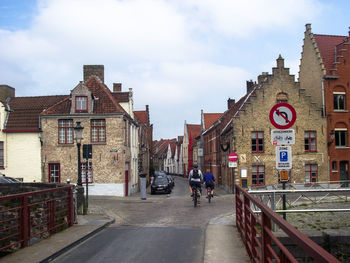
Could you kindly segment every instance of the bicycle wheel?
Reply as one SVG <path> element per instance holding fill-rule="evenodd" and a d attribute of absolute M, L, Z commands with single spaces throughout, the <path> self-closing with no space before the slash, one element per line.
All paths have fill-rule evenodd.
<path fill-rule="evenodd" d="M 193 199 L 194 205 L 195 208 L 197 205 L 197 192 L 195 192 L 194 195 Z"/>
<path fill-rule="evenodd" d="M 212 189 L 208 188 L 207 193 L 208 198 L 208 202 L 211 203 L 211 190 Z"/>

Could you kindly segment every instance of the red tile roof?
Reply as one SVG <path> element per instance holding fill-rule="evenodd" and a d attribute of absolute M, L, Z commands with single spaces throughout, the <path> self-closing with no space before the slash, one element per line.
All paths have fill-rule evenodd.
<path fill-rule="evenodd" d="M 220 118 L 223 114 L 224 113 L 206 113 L 202 114 L 204 115 L 204 125 L 205 130 L 206 130 L 213 125 L 214 122 Z"/>
<path fill-rule="evenodd" d="M 129 92 L 113 92 L 112 94 L 113 96 L 119 103 L 124 102 L 129 102 Z"/>
<path fill-rule="evenodd" d="M 121 107 L 117 100 L 112 94 L 108 87 L 101 82 L 96 76 L 92 76 L 84 83 L 87 87 L 92 93 L 94 97 L 98 98 L 98 100 L 94 100 L 93 114 L 122 113 L 129 116 L 127 112 Z M 65 98 L 65 99 L 59 102 L 42 113 L 45 115 L 54 114 L 70 114 L 71 106 L 71 101 L 69 98 Z"/>
<path fill-rule="evenodd" d="M 147 112 L 145 111 L 134 111 L 134 113 L 138 120 L 142 123 L 147 125 L 148 123 L 148 119 Z"/>
<path fill-rule="evenodd" d="M 38 131 L 39 125 L 39 116 L 42 111 L 50 107 L 60 101 L 64 100 L 65 98 L 69 98 L 69 95 L 59 95 L 55 96 L 49 96 L 27 97 L 14 97 L 9 101 L 10 111 L 9 118 L 6 126 L 4 132 L 34 132 Z"/>
<path fill-rule="evenodd" d="M 339 36 L 327 35 L 313 34 L 314 37 L 320 52 L 327 74 L 331 74 L 330 70 L 334 68 L 333 62 L 334 63 L 335 62 L 336 52 L 335 47 L 340 44 L 344 42 L 347 38 L 346 36 Z"/>
<path fill-rule="evenodd" d="M 175 157 L 175 152 L 177 151 L 175 151 L 177 143 L 175 142 L 177 141 L 172 141 L 170 144 L 171 153 L 171 157 L 175 158 L 173 157 Z"/>
<path fill-rule="evenodd" d="M 192 124 L 187 124 L 188 137 L 189 136 L 191 135 L 192 142 L 194 142 L 196 137 L 200 135 L 201 131 L 201 129 L 200 125 Z"/>

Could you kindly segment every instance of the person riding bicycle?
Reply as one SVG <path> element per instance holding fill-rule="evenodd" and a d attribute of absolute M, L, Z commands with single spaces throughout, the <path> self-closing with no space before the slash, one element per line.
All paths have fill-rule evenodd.
<path fill-rule="evenodd" d="M 200 193 L 202 193 L 201 185 L 203 181 L 203 176 L 202 172 L 198 169 L 198 165 L 196 164 L 194 164 L 192 169 L 189 174 L 189 186 L 191 194 L 191 198 L 193 196 L 193 192 L 192 188 L 195 187 L 200 190 Z M 198 198 L 198 202 L 200 202 L 200 195 Z"/>
<path fill-rule="evenodd" d="M 208 190 L 209 186 L 211 190 L 211 192 L 210 193 L 212 198 L 214 195 L 214 189 L 215 183 L 214 185 L 215 179 L 212 173 L 211 174 L 209 169 L 206 169 L 206 175 L 205 173 L 204 178 L 205 186 L 208 192 Z"/>

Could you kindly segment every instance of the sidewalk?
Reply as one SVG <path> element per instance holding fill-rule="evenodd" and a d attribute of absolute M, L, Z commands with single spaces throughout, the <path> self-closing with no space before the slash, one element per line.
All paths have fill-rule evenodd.
<path fill-rule="evenodd" d="M 55 234 L 44 240 L 25 248 L 23 248 L 14 253 L 8 255 L 0 259 L 0 263 L 39 263 L 49 262 L 53 259 L 66 252 L 66 251 L 79 244 L 91 236 L 103 229 L 110 224 L 114 222 L 114 219 L 104 215 L 78 215 L 78 224 L 75 224 L 71 227 L 61 232 Z"/>
<path fill-rule="evenodd" d="M 241 263 L 250 262 L 250 260 L 247 253 L 240 236 L 235 225 L 235 215 L 231 213 L 224 215 L 220 216 L 211 220 L 206 228 L 205 247 L 204 263 Z"/>

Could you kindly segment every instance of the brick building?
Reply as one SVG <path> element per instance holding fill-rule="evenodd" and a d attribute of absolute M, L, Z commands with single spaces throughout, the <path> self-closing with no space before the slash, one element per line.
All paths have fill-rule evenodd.
<path fill-rule="evenodd" d="M 219 178 L 221 178 L 221 170 L 220 141 L 218 136 L 219 132 L 213 125 L 222 115 L 222 113 L 204 113 L 202 110 L 201 117 L 201 128 L 203 139 L 203 144 L 204 142 L 203 148 L 204 164 L 202 168 L 202 172 L 205 173 L 208 169 L 214 175 L 216 182 L 219 182 Z"/>
<path fill-rule="evenodd" d="M 350 66 L 348 62 L 350 61 L 350 48 L 349 36 L 337 36 L 331 35 L 313 34 L 311 30 L 311 25 L 307 23 L 304 39 L 301 62 L 300 67 L 299 80 L 301 88 L 305 89 L 307 95 L 312 96 L 318 107 L 323 109 L 323 116 L 327 116 L 327 125 L 326 138 L 328 143 L 329 167 L 329 180 L 334 182 L 346 180 L 349 180 L 349 172 L 350 150 L 349 144 L 350 116 L 349 108 L 350 102 L 350 89 L 349 85 L 350 81 Z"/>
<path fill-rule="evenodd" d="M 92 144 L 93 156 L 89 161 L 89 166 L 82 158 L 82 173 L 83 183 L 85 183 L 85 173 L 88 166 L 89 193 L 93 195 L 109 195 L 126 196 L 131 191 L 136 191 L 138 187 L 137 171 L 134 171 L 137 166 L 137 160 L 132 160 L 132 151 L 138 150 L 138 131 L 139 125 L 123 108 L 109 89 L 103 82 L 104 76 L 103 65 L 84 66 L 84 82 L 82 81 L 72 90 L 70 95 L 46 110 L 40 116 L 42 133 L 42 162 L 44 173 L 48 182 L 65 182 L 68 178 L 72 182 L 77 182 L 78 165 L 77 154 L 77 147 L 74 140 L 74 127 L 78 121 L 84 127 L 82 144 Z"/>
<path fill-rule="evenodd" d="M 285 102 L 293 106 L 296 111 L 296 123 L 290 128 L 295 130 L 295 143 L 292 147 L 292 167 L 290 175 L 290 182 L 306 184 L 328 180 L 327 147 L 326 142 L 327 134 L 326 119 L 321 114 L 321 108 L 311 101 L 310 97 L 305 95 L 305 90 L 300 88 L 299 83 L 295 82 L 294 76 L 289 74 L 289 69 L 284 67 L 284 59 L 280 56 L 277 60 L 277 67 L 272 69 L 272 74 L 264 73 L 258 77 L 258 83 L 247 87 L 247 94 L 234 104 L 234 115 L 221 132 L 221 140 L 224 148 L 231 148 L 224 154 L 227 160 L 227 152 L 236 152 L 239 156 L 237 168 L 223 168 L 223 184 L 231 190 L 235 181 L 249 187 L 254 187 L 278 184 L 278 172 L 276 168 L 275 147 L 271 142 L 271 130 L 277 129 L 270 123 L 269 114 L 272 107 L 280 102 Z M 228 163 L 222 162 L 225 167 Z"/>

